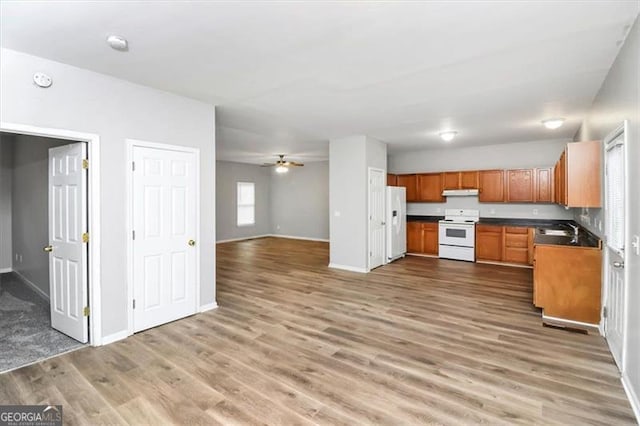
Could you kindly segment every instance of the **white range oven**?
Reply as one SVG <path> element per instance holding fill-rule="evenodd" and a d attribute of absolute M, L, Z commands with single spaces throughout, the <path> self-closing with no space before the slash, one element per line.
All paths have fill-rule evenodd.
<path fill-rule="evenodd" d="M 479 211 L 467 209 L 445 209 L 445 220 L 439 221 L 439 257 L 450 259 L 475 262 L 475 225 L 479 218 Z"/>

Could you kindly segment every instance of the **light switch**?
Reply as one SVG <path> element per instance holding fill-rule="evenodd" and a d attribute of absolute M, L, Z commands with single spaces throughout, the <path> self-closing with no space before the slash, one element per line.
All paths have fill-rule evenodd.
<path fill-rule="evenodd" d="M 631 244 L 633 248 L 633 252 L 638 256 L 640 256 L 640 238 L 638 235 L 634 235 L 632 238 Z"/>
<path fill-rule="evenodd" d="M 336 217 L 340 217 L 341 215 L 340 211 L 334 211 L 334 216 Z"/>

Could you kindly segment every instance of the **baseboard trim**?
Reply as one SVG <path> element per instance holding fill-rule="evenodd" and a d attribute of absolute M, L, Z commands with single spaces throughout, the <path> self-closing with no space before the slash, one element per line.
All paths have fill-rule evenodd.
<path fill-rule="evenodd" d="M 11 271 L 25 284 L 32 288 L 35 291 L 42 297 L 46 300 L 50 302 L 50 297 L 45 292 L 19 272 L 15 270 Z"/>
<path fill-rule="evenodd" d="M 217 302 L 212 302 L 214 303 L 211 303 L 200 306 L 199 311 L 201 313 L 216 309 L 218 308 L 218 306 Z"/>
<path fill-rule="evenodd" d="M 634 389 L 629 381 L 627 376 L 623 374 L 621 380 L 626 393 L 637 420 L 640 424 L 640 400 Z"/>
<path fill-rule="evenodd" d="M 6 268 L 0 268 L 0 273 L 8 273 L 13 272 L 13 269 L 10 267 Z"/>
<path fill-rule="evenodd" d="M 280 238 L 311 241 L 325 242 L 329 242 L 329 239 L 314 238 L 308 237 L 303 237 L 290 235 L 274 234 L 262 234 L 260 235 L 252 236 L 221 240 L 216 242 L 216 244 L 249 240 L 269 237 L 274 238 Z"/>
<path fill-rule="evenodd" d="M 217 241 L 216 244 L 241 241 L 256 239 L 268 237 L 273 236 L 270 234 L 263 234 L 261 235 L 251 236 L 236 238 L 221 240 Z"/>
<path fill-rule="evenodd" d="M 290 235 L 274 234 L 269 235 L 272 237 L 279 238 L 291 239 L 300 240 L 312 241 L 323 242 L 329 242 L 329 239 L 325 239 L 308 237 L 303 237 Z"/>
<path fill-rule="evenodd" d="M 102 339 L 101 345 L 107 345 L 118 341 L 123 340 L 130 336 L 128 330 L 123 330 L 123 331 L 115 333 L 112 334 L 107 336 L 103 336 Z"/>
<path fill-rule="evenodd" d="M 328 266 L 329 268 L 336 269 L 353 272 L 362 273 L 366 273 L 370 272 L 367 269 L 363 268 L 354 267 L 350 266 L 337 264 L 331 262 Z"/>

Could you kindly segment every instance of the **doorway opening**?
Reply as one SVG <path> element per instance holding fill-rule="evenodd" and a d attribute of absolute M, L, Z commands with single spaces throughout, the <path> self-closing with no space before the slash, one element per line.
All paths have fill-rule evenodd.
<path fill-rule="evenodd" d="M 98 199 L 97 183 L 99 159 L 96 154 L 94 162 L 95 170 L 89 169 L 89 160 L 98 149 L 99 138 L 95 135 L 2 122 L 0 128 L 0 342 L 3 348 L 0 358 L 0 372 L 4 372 L 83 347 L 88 343 L 95 346 L 101 345 L 99 293 L 99 232 Z"/>

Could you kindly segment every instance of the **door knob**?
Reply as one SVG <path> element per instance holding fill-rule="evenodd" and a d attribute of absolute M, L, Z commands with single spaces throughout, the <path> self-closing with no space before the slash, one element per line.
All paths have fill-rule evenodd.
<path fill-rule="evenodd" d="M 48 253 L 53 251 L 53 247 L 50 245 L 49 245 L 45 247 L 44 246 L 43 251 L 44 251 Z"/>
<path fill-rule="evenodd" d="M 613 264 L 614 267 L 617 268 L 624 268 L 624 262 L 616 261 L 614 261 Z"/>
<path fill-rule="evenodd" d="M 188 245 L 193 247 L 193 246 L 197 245 L 196 244 L 195 240 L 192 239 L 188 241 Z"/>

